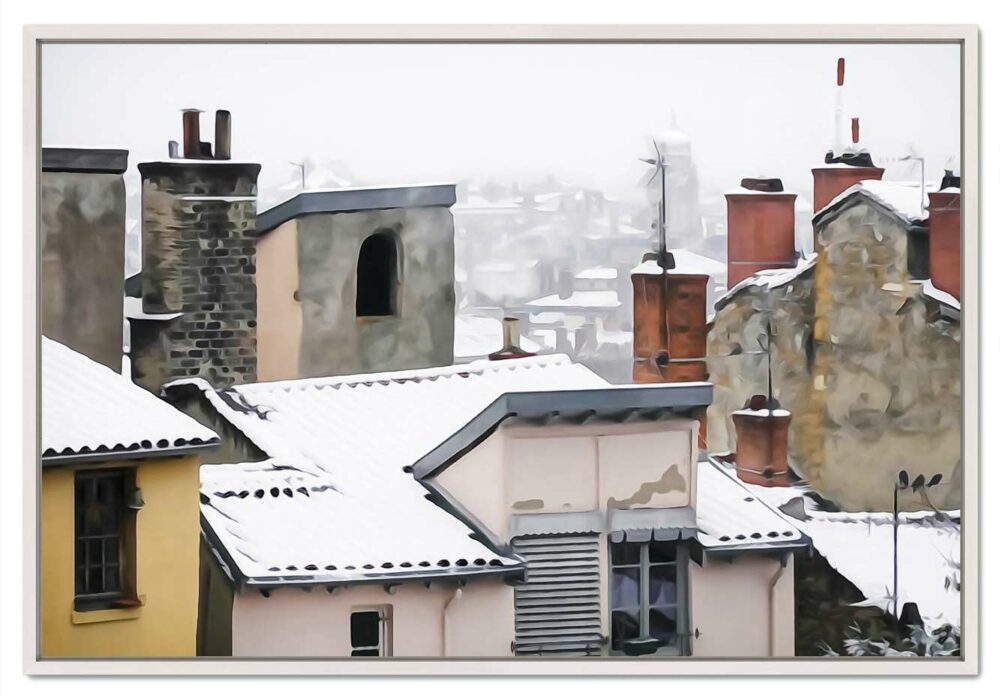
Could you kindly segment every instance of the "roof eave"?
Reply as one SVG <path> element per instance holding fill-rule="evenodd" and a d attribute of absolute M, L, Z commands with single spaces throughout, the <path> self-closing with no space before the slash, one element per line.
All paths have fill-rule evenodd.
<path fill-rule="evenodd" d="M 515 565 L 494 566 L 483 568 L 457 570 L 453 568 L 447 570 L 439 569 L 406 573 L 397 573 L 374 575 L 363 575 L 348 577 L 337 576 L 265 577 L 248 577 L 240 574 L 237 581 L 237 591 L 264 591 L 285 588 L 344 587 L 360 585 L 379 585 L 390 586 L 418 582 L 467 581 L 484 578 L 522 576 L 526 570 L 524 564 L 519 563 Z"/>
<path fill-rule="evenodd" d="M 180 457 L 213 449 L 220 445 L 220 439 L 164 448 L 62 454 L 41 456 L 42 466 L 46 468 L 104 461 L 139 460 L 157 458 Z"/>
<path fill-rule="evenodd" d="M 683 411 L 710 406 L 712 399 L 712 384 L 705 382 L 650 386 L 614 387 L 595 389 L 508 393 L 499 397 L 454 434 L 412 465 L 413 474 L 419 480 L 438 474 L 492 433 L 505 420 L 512 417 L 543 418 L 553 414 L 564 417 L 583 416 L 615 416 L 644 411 Z"/>

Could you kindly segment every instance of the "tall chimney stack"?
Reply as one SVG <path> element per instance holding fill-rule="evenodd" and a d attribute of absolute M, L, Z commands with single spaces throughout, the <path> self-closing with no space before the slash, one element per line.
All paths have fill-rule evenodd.
<path fill-rule="evenodd" d="M 184 158 L 194 159 L 201 158 L 202 154 L 200 135 L 200 115 L 201 111 L 197 109 L 184 109 L 182 112 L 183 134 L 183 154 Z"/>
<path fill-rule="evenodd" d="M 794 268 L 797 262 L 795 246 L 795 202 L 796 194 L 785 192 L 780 179 L 763 179 L 747 178 L 742 180 L 740 188 L 726 194 L 728 223 L 728 264 L 727 285 L 732 287 L 744 279 L 762 270 L 777 268 Z"/>
<path fill-rule="evenodd" d="M 227 160 L 231 159 L 231 113 L 227 110 L 217 110 L 215 118 L 215 159 L 222 160 Z"/>
<path fill-rule="evenodd" d="M 947 171 L 939 191 L 929 193 L 929 231 L 930 279 L 935 287 L 948 293 L 960 300 L 961 296 L 961 199 L 960 178 Z"/>
<path fill-rule="evenodd" d="M 842 143 L 843 95 L 845 79 L 845 58 L 837 58 L 837 82 L 835 95 L 834 136 L 832 147 L 827 153 L 825 159 L 825 166 L 812 169 L 814 184 L 813 200 L 815 213 L 819 212 L 841 193 L 860 181 L 866 180 L 881 179 L 885 169 L 875 167 L 870 154 L 860 148 L 860 118 L 854 117 L 851 121 L 852 142 L 850 147 L 845 149 Z"/>
<path fill-rule="evenodd" d="M 708 275 L 687 272 L 682 268 L 671 268 L 665 273 L 657 262 L 655 254 L 648 254 L 643 263 L 632 271 L 633 297 L 633 381 L 639 383 L 678 382 L 704 381 L 708 374 L 705 360 L 707 331 L 706 314 Z M 669 254 L 668 266 L 674 258 Z"/>

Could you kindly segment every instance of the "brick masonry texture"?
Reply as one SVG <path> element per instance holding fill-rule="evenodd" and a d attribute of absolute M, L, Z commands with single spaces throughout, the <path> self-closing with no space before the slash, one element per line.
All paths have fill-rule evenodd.
<path fill-rule="evenodd" d="M 167 321 L 143 321 L 134 336 L 133 377 L 137 382 L 154 391 L 170 380 L 188 377 L 202 377 L 218 388 L 256 381 L 257 365 L 255 254 L 254 241 L 258 164 L 158 162 L 141 164 L 144 268 L 143 273 L 143 310 L 148 313 L 181 313 L 180 317 Z"/>

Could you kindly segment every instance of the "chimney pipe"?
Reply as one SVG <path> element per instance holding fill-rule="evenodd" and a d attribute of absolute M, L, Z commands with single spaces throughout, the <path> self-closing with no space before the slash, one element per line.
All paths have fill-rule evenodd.
<path fill-rule="evenodd" d="M 196 109 L 185 109 L 182 114 L 183 130 L 183 156 L 186 158 L 201 158 L 200 126 L 200 111 Z"/>
<path fill-rule="evenodd" d="M 504 317 L 502 321 L 503 337 L 503 345 L 501 349 L 489 355 L 488 359 L 492 361 L 514 359 L 533 356 L 534 354 L 521 349 L 520 344 L 520 338 L 519 319 L 512 317 Z"/>
<path fill-rule="evenodd" d="M 179 158 L 179 143 L 173 139 L 168 142 L 168 154 L 169 158 L 174 159 Z"/>
<path fill-rule="evenodd" d="M 787 449 L 788 436 L 791 414 L 774 400 L 762 395 L 756 395 L 747 402 L 744 408 L 734 412 L 732 417 L 737 437 L 735 463 L 738 479 L 748 483 L 769 487 L 790 485 Z"/>
<path fill-rule="evenodd" d="M 852 142 L 856 148 L 859 142 L 860 126 L 860 117 L 852 117 Z"/>
<path fill-rule="evenodd" d="M 837 63 L 837 86 L 841 88 L 844 84 L 845 74 L 845 68 L 846 66 L 844 57 L 839 57 Z"/>
<path fill-rule="evenodd" d="M 216 110 L 215 121 L 215 159 L 223 160 L 227 160 L 231 159 L 231 113 L 227 110 Z"/>

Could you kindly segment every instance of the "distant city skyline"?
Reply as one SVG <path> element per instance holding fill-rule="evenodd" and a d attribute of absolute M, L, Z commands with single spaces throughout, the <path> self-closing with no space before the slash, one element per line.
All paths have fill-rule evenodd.
<path fill-rule="evenodd" d="M 93 45 L 49 44 L 42 54 L 42 139 L 45 146 L 116 147 L 130 150 L 127 182 L 135 189 L 138 162 L 166 158 L 168 139 L 180 140 L 180 108 L 229 109 L 233 114 L 233 157 L 261 162 L 260 188 L 262 192 L 296 180 L 300 173 L 292 163 L 306 159 L 342 162 L 361 182 L 374 184 L 472 180 L 531 181 L 551 176 L 618 195 L 638 195 L 645 168 L 637 158 L 651 154 L 650 137 L 669 128 L 671 112 L 690 139 L 704 198 L 737 186 L 742 176 L 780 176 L 788 189 L 811 195 L 811 173 L 833 141 L 834 74 L 838 56 L 847 60 L 845 117 L 861 116 L 861 141 L 888 170 L 885 178 L 916 178 L 919 168 L 890 162 L 912 152 L 926 158 L 928 182 L 936 181 L 946 164 L 957 168 L 960 133 L 960 52 L 957 45 L 873 44 L 709 45 L 705 44 L 511 45 Z M 211 113 L 206 113 L 202 127 L 210 141 Z"/>

